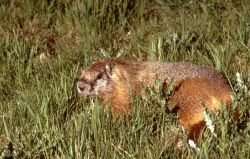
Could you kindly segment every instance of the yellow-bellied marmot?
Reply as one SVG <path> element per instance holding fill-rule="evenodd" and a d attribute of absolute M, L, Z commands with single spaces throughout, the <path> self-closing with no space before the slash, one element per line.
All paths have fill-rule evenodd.
<path fill-rule="evenodd" d="M 164 85 L 172 81 L 175 88 L 173 94 L 170 98 L 168 105 L 175 109 L 177 111 L 177 115 L 179 119 L 179 124 L 185 127 L 189 130 L 189 138 L 194 140 L 198 138 L 201 131 L 205 125 L 204 118 L 204 106 L 206 106 L 208 110 L 214 111 L 220 109 L 221 101 L 227 104 L 231 104 L 231 96 L 232 92 L 223 76 L 214 69 L 207 66 L 201 66 L 184 62 L 177 62 L 173 63 L 149 61 L 143 62 L 137 62 L 128 60 L 110 59 L 103 59 L 95 62 L 89 67 L 82 71 L 81 75 L 77 84 L 78 91 L 81 95 L 90 96 L 97 96 L 103 103 L 109 103 L 112 107 L 112 111 L 115 116 L 118 116 L 122 114 L 127 114 L 131 108 L 131 100 L 130 95 L 134 93 L 141 95 L 143 91 L 141 85 L 145 85 L 151 87 L 155 84 L 156 80 L 160 80 Z"/>

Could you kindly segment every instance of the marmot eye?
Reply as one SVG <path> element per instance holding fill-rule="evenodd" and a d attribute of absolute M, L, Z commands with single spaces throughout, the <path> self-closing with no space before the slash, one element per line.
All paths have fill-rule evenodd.
<path fill-rule="evenodd" d="M 101 73 L 97 76 L 96 80 L 97 78 L 97 80 L 102 78 L 103 76 L 103 74 Z"/>

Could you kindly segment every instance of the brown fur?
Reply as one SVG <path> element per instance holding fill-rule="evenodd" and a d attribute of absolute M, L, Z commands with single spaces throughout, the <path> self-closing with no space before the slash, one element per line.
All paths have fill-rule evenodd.
<path fill-rule="evenodd" d="M 131 109 L 131 102 L 130 97 L 131 93 L 135 93 L 143 95 L 143 91 L 141 87 L 142 84 L 153 88 L 157 78 L 164 84 L 168 84 L 172 79 L 175 89 L 168 103 L 169 109 L 175 109 L 179 118 L 179 124 L 185 127 L 189 130 L 189 138 L 195 140 L 200 136 L 200 132 L 205 127 L 204 116 L 204 106 L 208 108 L 211 111 L 220 110 L 221 101 L 229 105 L 231 102 L 231 96 L 232 92 L 225 79 L 214 69 L 210 67 L 195 65 L 190 63 L 178 62 L 174 63 L 160 62 L 138 62 L 126 60 L 119 60 L 105 59 L 94 62 L 89 68 L 82 71 L 80 78 L 93 83 L 99 78 L 95 77 L 100 73 L 107 82 L 102 89 L 99 89 L 95 95 L 105 103 L 111 103 L 113 114 L 117 117 L 124 114 L 128 114 Z M 85 83 L 80 81 L 79 86 L 80 88 Z M 79 92 L 81 93 L 86 95 L 86 93 Z"/>

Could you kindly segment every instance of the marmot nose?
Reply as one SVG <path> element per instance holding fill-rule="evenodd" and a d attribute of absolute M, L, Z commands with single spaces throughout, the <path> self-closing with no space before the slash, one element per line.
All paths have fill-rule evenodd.
<path fill-rule="evenodd" d="M 80 81 L 78 82 L 77 83 L 77 88 L 79 93 L 83 91 L 84 91 L 85 87 L 86 88 L 84 84 L 82 84 L 84 83 Z"/>

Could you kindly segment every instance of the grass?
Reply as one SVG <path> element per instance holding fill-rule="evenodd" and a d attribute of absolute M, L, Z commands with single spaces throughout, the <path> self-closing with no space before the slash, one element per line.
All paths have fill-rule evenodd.
<path fill-rule="evenodd" d="M 97 100 L 79 97 L 75 88 L 75 79 L 79 76 L 80 70 L 88 65 L 94 60 L 106 57 L 116 57 L 127 58 L 136 60 L 185 61 L 213 66 L 225 75 L 235 93 L 234 108 L 240 108 L 242 114 L 249 112 L 250 93 L 250 5 L 247 0 L 235 1 L 180 1 L 165 1 L 159 0 L 151 1 L 107 0 L 79 1 L 64 0 L 42 1 L 23 0 L 15 1 L 1 0 L 0 5 L 0 121 L 0 158 L 163 158 L 250 158 L 250 126 L 249 119 L 244 130 L 238 130 L 236 125 L 232 123 L 232 115 L 224 109 L 218 114 L 209 114 L 215 128 L 216 137 L 209 131 L 205 131 L 205 139 L 198 143 L 199 150 L 191 147 L 185 141 L 181 151 L 177 149 L 178 138 L 186 139 L 186 132 L 177 127 L 177 120 L 174 114 L 166 113 L 161 101 L 162 96 L 157 90 L 148 92 L 151 97 L 147 100 L 143 100 L 138 97 L 133 98 L 133 113 L 131 117 L 114 121 L 108 107 L 103 107 Z M 177 134 L 175 138 L 170 134 Z"/>

